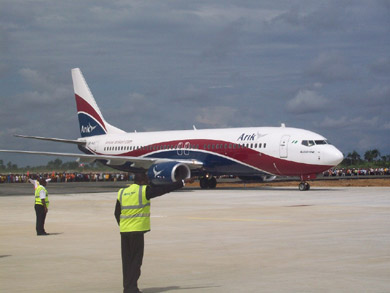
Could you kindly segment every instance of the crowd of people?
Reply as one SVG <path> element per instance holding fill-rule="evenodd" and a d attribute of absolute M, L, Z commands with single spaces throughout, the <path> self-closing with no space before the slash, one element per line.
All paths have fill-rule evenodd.
<path fill-rule="evenodd" d="M 33 178 L 34 179 L 39 178 L 43 178 L 50 179 L 50 183 L 63 182 L 87 182 L 110 181 L 128 181 L 132 179 L 127 172 L 123 172 L 113 173 L 109 172 L 91 173 L 83 173 L 77 172 L 73 173 L 65 172 L 39 173 L 28 173 L 22 174 L 0 174 L 0 183 L 27 183 L 29 178 Z"/>
<path fill-rule="evenodd" d="M 323 176 L 325 177 L 329 177 L 334 176 L 332 177 L 341 176 L 359 176 L 378 175 L 376 176 L 390 175 L 390 168 L 340 168 L 342 169 L 336 168 L 332 168 L 327 171 L 323 172 Z"/>

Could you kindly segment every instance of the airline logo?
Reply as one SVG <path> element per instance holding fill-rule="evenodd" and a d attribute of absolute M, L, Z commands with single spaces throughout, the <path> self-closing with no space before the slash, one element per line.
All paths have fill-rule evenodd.
<path fill-rule="evenodd" d="M 161 174 L 164 170 L 164 169 L 160 171 L 157 171 L 157 167 L 156 165 L 153 169 L 154 177 L 157 178 L 157 176 Z"/>
<path fill-rule="evenodd" d="M 256 141 L 262 137 L 266 136 L 268 134 L 260 134 L 258 131 L 257 134 L 253 133 L 252 134 L 242 133 L 237 139 L 237 141 Z"/>
<path fill-rule="evenodd" d="M 96 126 L 91 126 L 93 125 L 89 124 L 86 126 L 82 125 L 81 128 L 81 130 L 80 130 L 82 134 L 88 133 L 88 134 L 92 133 L 95 128 L 98 126 L 94 125 Z"/>
<path fill-rule="evenodd" d="M 78 114 L 80 129 L 80 133 L 82 137 L 86 137 L 91 136 L 107 134 L 105 130 L 94 118 L 87 114 L 80 112 Z"/>

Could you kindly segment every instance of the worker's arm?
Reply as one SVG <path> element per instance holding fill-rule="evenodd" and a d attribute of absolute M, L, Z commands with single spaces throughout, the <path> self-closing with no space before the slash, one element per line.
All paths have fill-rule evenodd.
<path fill-rule="evenodd" d="M 39 185 L 39 184 L 38 180 L 36 180 L 29 178 L 29 182 L 34 185 L 34 189 L 36 189 Z"/>
<path fill-rule="evenodd" d="M 179 181 L 168 185 L 148 185 L 146 189 L 146 197 L 149 201 L 152 198 L 157 197 L 175 190 L 182 188 L 184 185 L 183 181 Z"/>
<path fill-rule="evenodd" d="M 117 199 L 116 203 L 115 210 L 114 214 L 117 222 L 119 226 L 120 220 L 121 208 L 120 203 Z"/>

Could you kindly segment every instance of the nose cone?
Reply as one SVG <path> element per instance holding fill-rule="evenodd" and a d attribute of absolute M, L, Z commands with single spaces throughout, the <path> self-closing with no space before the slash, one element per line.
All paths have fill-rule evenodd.
<path fill-rule="evenodd" d="M 333 146 L 331 146 L 331 147 L 326 154 L 326 163 L 329 165 L 336 166 L 342 162 L 344 158 L 343 154 L 337 148 Z"/>

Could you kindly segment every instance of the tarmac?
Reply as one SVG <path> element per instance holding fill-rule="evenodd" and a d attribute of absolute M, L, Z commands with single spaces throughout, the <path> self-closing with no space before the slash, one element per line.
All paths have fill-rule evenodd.
<path fill-rule="evenodd" d="M 241 188 L 203 190 L 196 188 L 186 188 L 152 200 L 152 231 L 145 236 L 145 254 L 139 286 L 144 293 L 165 292 L 183 293 L 202 292 L 390 292 L 390 187 L 354 188 L 350 187 L 316 188 L 303 192 L 294 187 L 273 187 Z M 0 185 L 0 292 L 122 292 L 122 280 L 119 230 L 113 214 L 118 188 L 126 183 L 107 186 L 100 192 L 96 192 L 96 185 L 85 183 L 77 185 L 59 185 L 49 184 L 50 206 L 45 227 L 50 236 L 36 236 L 33 189 L 31 184 L 14 184 Z"/>

